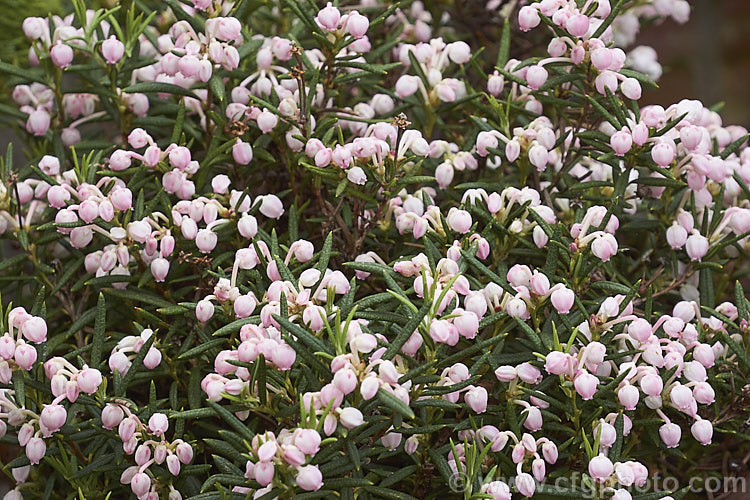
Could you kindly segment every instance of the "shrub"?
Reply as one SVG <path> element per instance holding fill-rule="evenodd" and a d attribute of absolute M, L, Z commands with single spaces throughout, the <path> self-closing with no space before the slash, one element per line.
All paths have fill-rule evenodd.
<path fill-rule="evenodd" d="M 0 63 L 17 107 L 2 105 L 3 121 L 22 132 L 26 161 L 19 161 L 10 146 L 1 167 L 0 229 L 6 244 L 2 269 L 3 305 L 0 345 L 0 433 L 13 458 L 4 468 L 18 485 L 4 498 L 217 498 L 578 498 L 652 499 L 700 496 L 726 472 L 726 457 L 746 456 L 748 303 L 741 281 L 747 283 L 750 224 L 750 156 L 745 128 L 723 125 L 716 111 L 690 100 L 668 106 L 639 106 L 642 88 L 652 86 L 662 70 L 651 48 L 631 47 L 641 22 L 686 21 L 690 6 L 684 1 L 426 2 L 315 6 L 312 2 L 130 1 L 92 11 L 76 0 L 68 17 L 27 18 L 22 26 L 31 46 L 27 68 Z M 655 481 L 657 474 L 674 476 L 671 483 Z"/>

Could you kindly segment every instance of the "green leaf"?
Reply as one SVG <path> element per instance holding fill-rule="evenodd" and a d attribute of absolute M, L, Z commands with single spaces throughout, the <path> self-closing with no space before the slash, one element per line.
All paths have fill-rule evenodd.
<path fill-rule="evenodd" d="M 329 232 L 325 240 L 321 251 L 319 255 L 318 263 L 316 267 L 321 273 L 321 280 L 325 272 L 329 263 L 331 255 L 333 242 L 332 240 L 333 234 Z"/>
<path fill-rule="evenodd" d="M 417 498 L 402 492 L 397 491 L 377 486 L 365 486 L 363 489 L 376 495 L 383 498 L 397 500 L 418 500 Z"/>
<path fill-rule="evenodd" d="M 123 387 L 127 388 L 128 384 L 134 377 L 143 365 L 143 360 L 156 339 L 156 334 L 152 334 L 144 344 L 133 360 L 131 365 L 127 372 L 124 376 L 122 382 Z"/>
<path fill-rule="evenodd" d="M 506 65 L 510 57 L 511 26 L 508 17 L 504 21 L 496 65 L 497 67 L 502 68 Z"/>
<path fill-rule="evenodd" d="M 106 304 L 104 295 L 100 292 L 98 297 L 97 304 L 94 328 L 94 332 L 90 357 L 92 367 L 98 367 L 101 361 L 103 346 L 105 338 L 106 316 Z"/>
<path fill-rule="evenodd" d="M 744 290 L 739 280 L 735 283 L 735 305 L 738 310 L 738 319 L 748 319 L 748 304 L 747 300 L 745 296 Z"/>
<path fill-rule="evenodd" d="M 378 391 L 378 399 L 386 406 L 407 419 L 414 419 L 415 417 L 414 411 L 406 404 L 397 397 L 381 387 Z"/>
<path fill-rule="evenodd" d="M 278 315 L 273 315 L 273 317 L 281 326 L 300 340 L 310 348 L 314 352 L 322 352 L 331 353 L 330 347 L 322 342 L 322 341 L 300 326 L 291 322 L 288 318 L 284 318 Z"/>
<path fill-rule="evenodd" d="M 613 6 L 609 14 L 599 26 L 592 36 L 592 38 L 599 38 L 604 32 L 613 22 L 619 14 L 619 13 L 623 6 L 626 0 L 619 0 L 617 4 Z"/>
<path fill-rule="evenodd" d="M 208 351 L 211 349 L 224 345 L 228 342 L 223 338 L 216 338 L 198 345 L 181 354 L 176 358 L 179 360 L 186 360 L 190 359 L 195 358 Z"/>
<path fill-rule="evenodd" d="M 234 429 L 244 438 L 250 441 L 255 437 L 254 433 L 241 421 L 232 413 L 222 406 L 213 401 L 207 400 L 209 406 L 228 424 Z"/>
<path fill-rule="evenodd" d="M 139 82 L 123 89 L 123 92 L 132 93 L 165 93 L 186 96 L 198 99 L 197 95 L 191 91 L 177 85 L 163 82 Z"/>
<path fill-rule="evenodd" d="M 744 348 L 734 341 L 730 335 L 724 330 L 717 331 L 717 333 L 728 346 L 737 356 L 741 364 L 744 366 L 745 370 L 750 370 L 750 358 Z"/>
<path fill-rule="evenodd" d="M 4 73 L 22 78 L 24 82 L 34 82 L 45 83 L 42 72 L 33 68 L 21 68 L 4 62 L 0 62 L 0 73 Z"/>
<path fill-rule="evenodd" d="M 214 72 L 208 82 L 209 87 L 211 91 L 214 95 L 219 101 L 224 101 L 226 98 L 226 90 L 222 78 L 220 77 Z"/>
<path fill-rule="evenodd" d="M 705 268 L 700 270 L 699 275 L 699 281 L 700 303 L 702 305 L 713 308 L 714 304 L 715 304 L 714 293 L 713 274 L 710 268 Z"/>
<path fill-rule="evenodd" d="M 180 137 L 182 133 L 184 122 L 186 110 L 185 105 L 185 101 L 181 100 L 175 120 L 172 134 L 171 139 L 171 143 L 179 143 Z"/>
<path fill-rule="evenodd" d="M 747 141 L 750 134 L 746 134 L 729 144 L 721 154 L 720 157 L 723 159 L 725 159 L 735 152 Z"/>
<path fill-rule="evenodd" d="M 397 354 L 398 354 L 403 346 L 408 340 L 429 312 L 432 304 L 429 301 L 425 301 L 421 308 L 417 312 L 412 314 L 408 321 L 403 327 L 396 337 L 390 342 L 388 347 L 382 357 L 383 359 L 388 360 L 392 359 Z"/>

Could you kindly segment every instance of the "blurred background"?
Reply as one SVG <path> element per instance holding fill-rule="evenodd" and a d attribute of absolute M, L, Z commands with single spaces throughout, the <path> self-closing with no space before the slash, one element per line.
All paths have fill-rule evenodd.
<path fill-rule="evenodd" d="M 652 25 L 642 30 L 637 43 L 654 47 L 664 68 L 664 74 L 659 82 L 659 89 L 644 92 L 644 103 L 667 105 L 686 98 L 699 99 L 709 107 L 721 102 L 725 104 L 721 112 L 724 124 L 737 124 L 750 129 L 750 0 L 691 0 L 692 10 L 689 23 L 680 25 L 671 20 L 659 25 Z"/>

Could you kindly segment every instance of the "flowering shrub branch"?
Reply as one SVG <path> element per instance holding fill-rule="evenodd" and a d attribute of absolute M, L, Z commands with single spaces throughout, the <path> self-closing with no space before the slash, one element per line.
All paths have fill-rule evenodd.
<path fill-rule="evenodd" d="M 745 128 L 724 125 L 716 111 L 688 99 L 667 107 L 638 105 L 642 94 L 662 73 L 653 48 L 632 46 L 641 22 L 686 22 L 690 8 L 685 0 L 482 2 L 476 29 L 466 29 L 467 15 L 428 2 L 339 4 L 202 0 L 122 3 L 95 11 L 76 0 L 68 17 L 27 18 L 22 25 L 30 45 L 27 68 L 0 63 L 17 107 L 2 106 L 2 121 L 21 132 L 27 161 L 16 162 L 11 146 L 0 166 L 0 232 L 9 250 L 0 264 L 5 313 L 0 314 L 0 441 L 20 449 L 6 468 L 16 485 L 4 498 L 191 498 L 197 500 L 232 498 L 577 498 L 592 490 L 595 498 L 687 498 L 690 475 L 720 473 L 710 460 L 727 452 L 745 455 L 748 307 L 746 292 L 750 243 L 750 155 Z M 642 491 L 650 476 L 668 466 L 684 481 L 676 491 Z M 582 484 L 560 487 L 548 479 L 583 475 Z"/>

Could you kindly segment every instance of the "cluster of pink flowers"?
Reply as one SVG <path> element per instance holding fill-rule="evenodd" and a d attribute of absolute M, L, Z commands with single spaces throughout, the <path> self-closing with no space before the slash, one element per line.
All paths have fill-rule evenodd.
<path fill-rule="evenodd" d="M 119 481 L 123 484 L 129 484 L 133 492 L 139 500 L 150 500 L 159 498 L 155 485 L 147 472 L 150 465 L 166 463 L 169 472 L 174 476 L 179 476 L 182 464 L 188 464 L 192 461 L 194 453 L 191 445 L 180 439 L 168 442 L 165 435 L 169 427 L 168 417 L 162 413 L 153 413 L 145 425 L 136 415 L 132 413 L 126 404 L 110 403 L 101 411 L 102 428 L 110 430 L 117 426 L 117 432 L 123 444 L 123 449 L 128 455 L 132 455 L 136 465 L 128 467 L 123 472 Z M 170 485 L 169 500 L 181 499 L 181 494 Z"/>
<path fill-rule="evenodd" d="M 357 5 L 293 2 L 249 7 L 241 2 L 182 0 L 160 15 L 137 17 L 138 5 L 111 11 L 77 8 L 74 16 L 25 19 L 23 31 L 31 43 L 32 78 L 12 80 L 18 123 L 29 133 L 29 164 L 19 169 L 0 161 L 0 234 L 24 255 L 10 257 L 13 300 L 34 308 L 9 307 L 0 320 L 0 434 L 16 436 L 30 464 L 11 467 L 17 486 L 6 498 L 16 500 L 38 494 L 30 467 L 48 467 L 60 482 L 95 467 L 94 484 L 143 500 L 232 492 L 254 498 L 364 494 L 395 498 L 424 491 L 445 497 L 461 492 L 501 500 L 538 495 L 551 475 L 578 472 L 606 498 L 630 500 L 658 465 L 657 453 L 684 445 L 688 427 L 695 450 L 713 450 L 714 432 L 736 433 L 734 416 L 722 416 L 734 383 L 748 379 L 748 303 L 742 286 L 750 242 L 750 151 L 745 128 L 724 125 L 718 114 L 697 101 L 638 107 L 643 91 L 663 71 L 653 49 L 631 46 L 641 21 L 686 20 L 690 6 L 683 0 L 625 2 L 557 0 L 486 3 L 489 31 L 522 31 L 530 43 L 509 45 L 503 32 L 488 64 L 474 33 L 458 31 L 448 10 L 434 20 L 435 6 L 416 1 L 403 8 L 369 0 Z M 85 447 L 68 438 L 76 431 Z"/>
<path fill-rule="evenodd" d="M 304 491 L 318 491 L 323 484 L 322 475 L 317 465 L 309 465 L 309 461 L 318 453 L 322 441 L 319 433 L 313 428 L 298 428 L 293 430 L 283 429 L 278 436 L 271 432 L 254 436 L 251 445 L 253 458 L 246 463 L 245 478 L 254 480 L 263 487 L 255 492 L 256 498 L 271 491 L 271 485 L 276 477 L 278 482 L 289 469 L 294 476 L 296 483 Z M 242 493 L 251 493 L 250 489 L 236 486 L 233 490 Z"/>
<path fill-rule="evenodd" d="M 46 342 L 48 330 L 47 324 L 43 318 L 29 314 L 23 307 L 16 307 L 8 313 L 8 331 L 0 339 L 0 378 L 0 382 L 7 384 L 10 383 L 14 369 L 18 368 L 29 371 L 37 360 L 37 352 L 33 345 L 28 343 L 39 344 Z"/>

